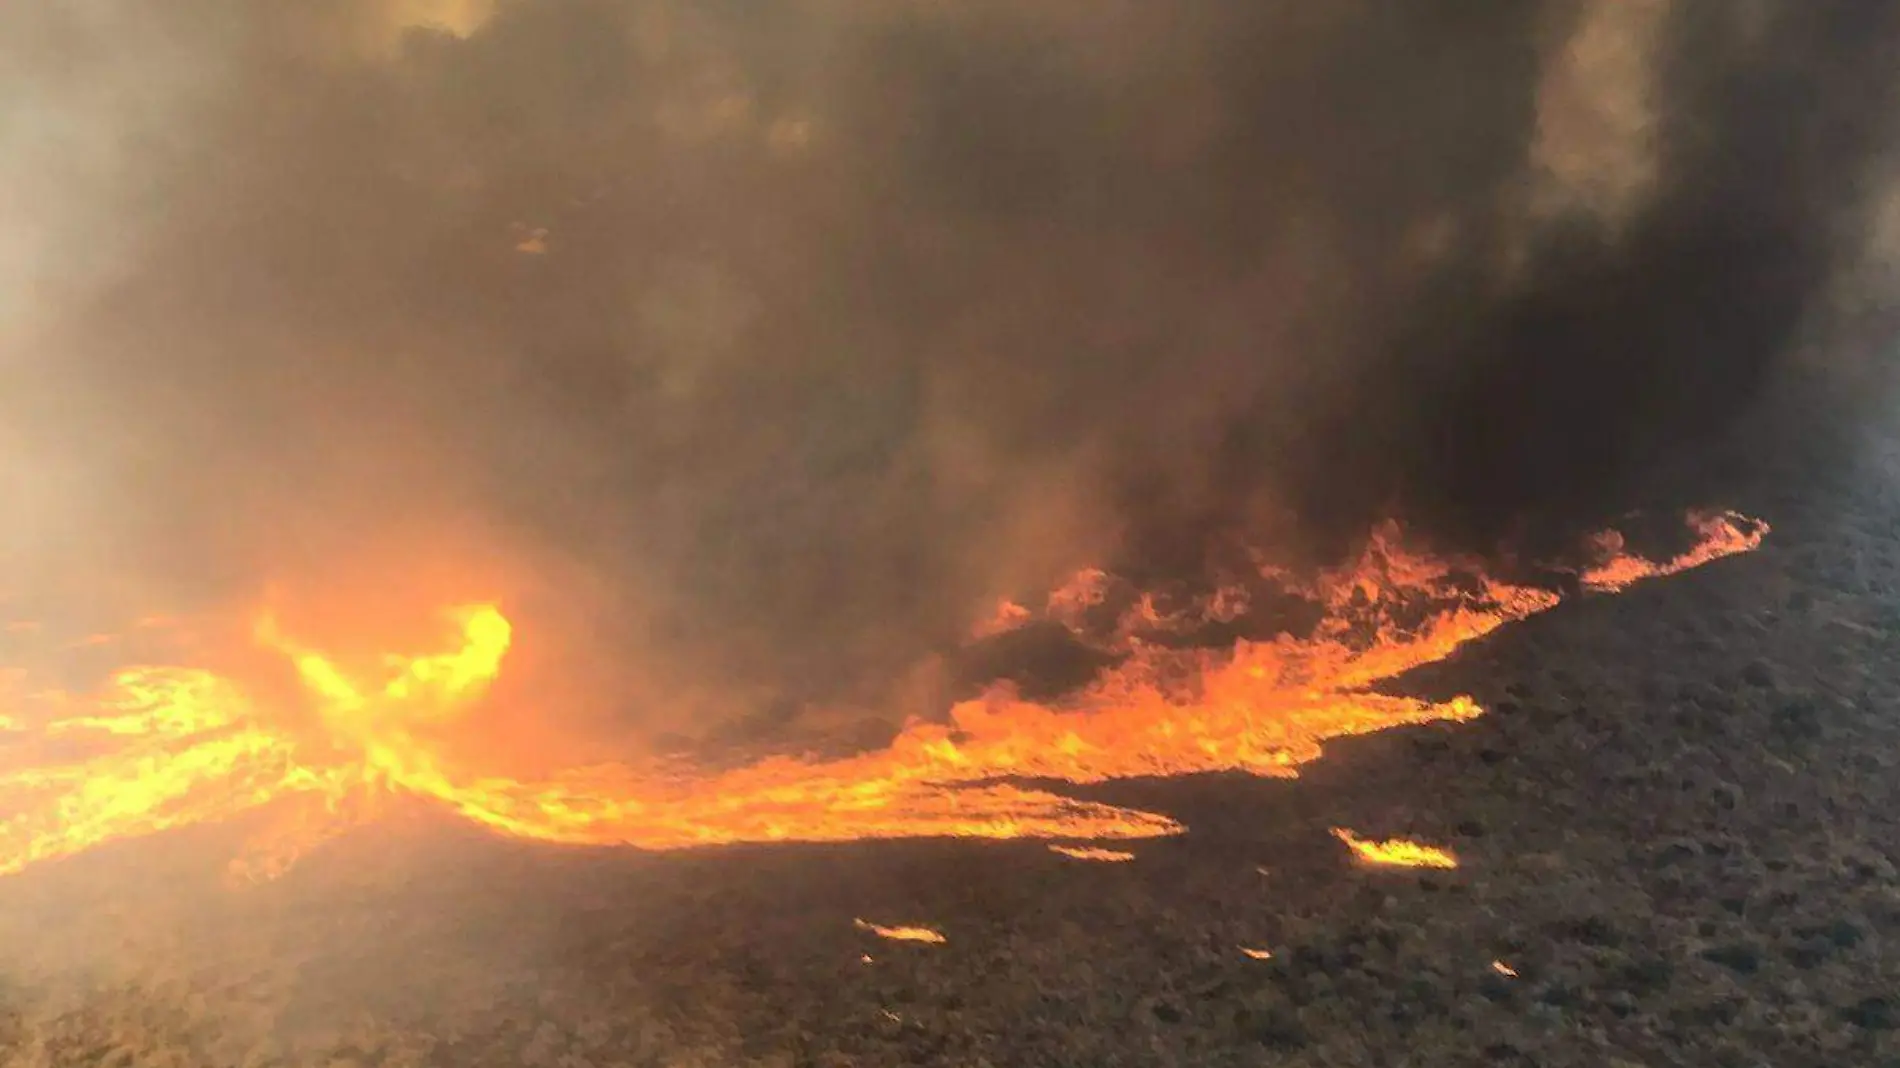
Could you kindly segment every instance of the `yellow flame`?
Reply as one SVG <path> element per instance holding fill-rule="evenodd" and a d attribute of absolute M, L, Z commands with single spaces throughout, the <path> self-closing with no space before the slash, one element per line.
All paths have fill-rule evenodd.
<path fill-rule="evenodd" d="M 1374 865 L 1451 869 L 1458 867 L 1458 861 L 1452 853 L 1440 848 L 1398 838 L 1377 841 L 1362 839 L 1346 828 L 1334 828 L 1331 833 L 1350 848 L 1359 859 Z"/>
<path fill-rule="evenodd" d="M 946 936 L 933 929 L 921 926 L 885 926 L 867 922 L 861 919 L 856 919 L 853 926 L 889 940 L 912 942 L 927 944 L 942 944 L 947 942 Z"/>
<path fill-rule="evenodd" d="M 1074 859 L 1093 862 L 1110 863 L 1129 862 L 1135 860 L 1135 853 L 1098 847 L 1083 847 L 1053 844 L 1048 847 L 1051 852 Z"/>
<path fill-rule="evenodd" d="M 464 640 L 461 649 L 446 655 L 390 659 L 391 677 L 378 689 L 359 686 L 323 657 L 286 641 L 267 617 L 258 626 L 259 638 L 290 655 L 305 686 L 317 700 L 323 721 L 350 756 L 313 764 L 292 738 L 262 717 L 234 682 L 199 669 L 141 668 L 121 671 L 98 702 L 103 714 L 64 717 L 47 725 L 47 737 L 118 738 L 122 746 L 73 764 L 0 771 L 0 837 L 0 875 L 111 840 L 222 818 L 288 797 L 314 795 L 316 810 L 278 824 L 279 841 L 265 836 L 238 866 L 261 878 L 278 873 L 308 846 L 349 826 L 342 820 L 321 818 L 349 807 L 345 799 L 379 785 L 439 796 L 444 791 L 430 758 L 407 733 L 410 725 L 452 714 L 496 675 L 512 634 L 505 618 L 491 605 L 457 612 Z"/>

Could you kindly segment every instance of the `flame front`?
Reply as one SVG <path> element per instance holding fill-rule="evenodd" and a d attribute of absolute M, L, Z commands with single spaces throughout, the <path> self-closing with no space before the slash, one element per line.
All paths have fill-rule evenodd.
<path fill-rule="evenodd" d="M 1425 721 L 1470 719 L 1482 711 L 1469 697 L 1437 702 L 1374 693 L 1369 687 L 1558 602 L 1550 591 L 1471 576 L 1450 563 L 1404 552 L 1386 529 L 1355 564 L 1300 583 L 1266 572 L 1325 611 L 1311 634 L 1240 642 L 1227 651 L 1183 650 L 1143 637 L 1200 621 L 1233 619 L 1245 609 L 1245 591 L 1230 588 L 1173 615 L 1142 597 L 1108 640 L 1120 664 L 1061 705 L 1038 704 L 1001 689 L 954 707 L 947 723 L 912 722 L 887 748 L 831 761 L 783 755 L 725 771 L 619 764 L 585 767 L 527 780 L 485 774 L 438 745 L 441 732 L 459 727 L 503 669 L 514 631 L 498 606 L 476 605 L 451 613 L 459 640 L 448 653 L 383 657 L 379 670 L 353 670 L 292 638 L 269 616 L 254 628 L 258 643 L 289 659 L 319 730 L 297 731 L 234 679 L 199 668 L 147 667 L 124 670 L 84 708 L 59 699 L 0 711 L 0 875 L 112 841 L 230 817 L 269 806 L 269 820 L 232 870 L 243 879 L 273 877 L 314 844 L 376 816 L 392 796 L 422 797 L 496 832 L 544 841 L 666 849 L 723 843 L 940 836 L 1085 840 L 1133 839 L 1178 833 L 1181 825 L 1163 815 L 1066 797 L 1026 781 L 1088 782 L 1230 770 L 1285 777 L 1318 755 L 1326 740 Z M 1698 545 L 1663 564 L 1629 556 L 1612 536 L 1598 539 L 1604 557 L 1581 575 L 1586 589 L 1606 591 L 1756 547 L 1766 526 L 1725 515 L 1695 518 Z M 1040 617 L 1080 631 L 1082 617 L 1103 605 L 1104 574 L 1092 571 L 1051 595 Z M 978 630 L 994 634 L 1038 617 L 1012 605 Z M 1123 861 L 1125 853 L 1063 846 L 1070 857 Z M 1393 844 L 1360 841 L 1341 836 L 1366 859 Z"/>

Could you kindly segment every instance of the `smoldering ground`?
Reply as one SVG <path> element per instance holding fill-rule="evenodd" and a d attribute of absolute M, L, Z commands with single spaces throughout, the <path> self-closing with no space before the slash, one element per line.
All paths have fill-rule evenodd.
<path fill-rule="evenodd" d="M 1802 342 L 1838 325 L 1842 292 L 1879 305 L 1877 230 L 1895 13 L 1849 2 L 1329 4 L 610 2 L 264 4 L 224 0 L 15 6 L 0 16 L 7 286 L 4 404 L 10 585 L 44 603 L 140 611 L 252 602 L 264 588 L 347 589 L 351 603 L 505 596 L 574 714 L 665 729 L 762 708 L 852 702 L 912 713 L 936 698 L 925 664 L 997 596 L 1039 590 L 1084 563 L 1165 576 L 1206 567 L 1208 546 L 1243 537 L 1304 558 L 1339 556 L 1375 519 L 1396 514 L 1441 547 L 1487 549 L 1530 528 L 1576 533 L 1628 506 L 1647 473 L 1773 401 Z"/>

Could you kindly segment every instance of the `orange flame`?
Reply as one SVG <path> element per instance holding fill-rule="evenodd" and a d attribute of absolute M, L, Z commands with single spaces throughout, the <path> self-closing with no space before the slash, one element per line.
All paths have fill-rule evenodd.
<path fill-rule="evenodd" d="M 1694 547 L 1668 561 L 1652 562 L 1624 552 L 1624 538 L 1616 531 L 1603 532 L 1595 540 L 1599 550 L 1606 558 L 1596 566 L 1584 571 L 1580 577 L 1585 588 L 1600 592 L 1613 592 L 1645 579 L 1670 575 L 1697 567 L 1721 557 L 1757 549 L 1769 531 L 1768 525 L 1730 512 L 1718 513 L 1692 513 L 1688 521 L 1700 538 Z"/>
<path fill-rule="evenodd" d="M 1119 613 L 1120 627 L 1106 639 L 1120 665 L 1059 705 L 1038 704 L 1001 689 L 954 707 L 945 723 L 910 722 L 887 748 L 829 761 L 784 755 L 716 772 L 661 764 L 582 766 L 528 781 L 483 773 L 439 744 L 444 730 L 461 729 L 505 664 L 514 628 L 496 605 L 474 605 L 452 613 L 459 640 L 448 653 L 383 657 L 379 668 L 351 667 L 295 641 L 268 615 L 255 628 L 256 640 L 291 663 L 317 727 L 307 731 L 233 679 L 198 667 L 127 668 L 83 708 L 56 696 L 25 718 L 6 711 L 7 743 L 0 751 L 0 875 L 106 843 L 269 807 L 268 819 L 231 871 L 239 879 L 270 878 L 312 846 L 376 816 L 392 796 L 421 796 L 495 832 L 544 841 L 667 849 L 724 843 L 932 836 L 1090 840 L 1135 839 L 1179 833 L 1181 826 L 1164 815 L 1067 797 L 1029 781 L 1078 783 L 1219 771 L 1290 777 L 1330 739 L 1426 721 L 1471 719 L 1483 711 L 1467 696 L 1436 702 L 1373 692 L 1370 687 L 1558 602 L 1550 591 L 1483 578 L 1469 566 L 1408 553 L 1389 526 L 1378 531 L 1356 563 L 1300 582 L 1269 568 L 1262 574 L 1324 608 L 1324 620 L 1310 634 L 1241 642 L 1224 651 L 1170 648 L 1148 636 L 1243 613 L 1245 590 L 1226 590 L 1183 608 L 1144 598 Z M 1660 565 L 1627 555 L 1613 536 L 1597 540 L 1607 556 L 1581 577 L 1587 589 L 1608 590 L 1756 547 L 1767 527 L 1728 514 L 1695 518 L 1698 546 Z M 1108 576 L 1090 570 L 1050 596 L 1041 616 L 1085 636 L 1111 595 Z M 1449 854 L 1405 843 L 1372 843 L 1336 832 L 1367 861 L 1454 866 Z M 1076 860 L 1126 860 L 1128 855 L 1100 847 L 1055 846 Z M 994 623 L 1018 625 L 1035 615 L 1011 606 Z"/>

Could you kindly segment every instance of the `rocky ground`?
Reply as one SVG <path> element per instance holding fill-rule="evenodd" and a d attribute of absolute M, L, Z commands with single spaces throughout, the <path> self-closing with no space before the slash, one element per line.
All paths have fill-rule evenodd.
<path fill-rule="evenodd" d="M 215 829 L 84 857 L 0 885 L 0 1064 L 631 1065 L 1775 1065 L 1900 1065 L 1900 451 L 1874 442 L 1862 466 L 1809 470 L 1733 503 L 1772 519 L 1776 530 L 1762 551 L 1614 597 L 1586 598 L 1511 628 L 1406 681 L 1421 694 L 1472 693 L 1494 713 L 1472 723 L 1411 729 L 1337 744 L 1297 782 L 1225 777 L 1117 784 L 1092 793 L 1179 816 L 1189 835 L 1134 845 L 1130 864 L 1080 862 L 1031 843 L 924 842 L 725 850 L 663 857 L 511 845 L 423 822 L 392 825 L 332 844 L 280 882 L 235 894 L 211 884 L 230 835 Z M 1463 860 L 1457 871 L 1384 870 L 1352 863 L 1330 827 L 1443 843 Z M 889 942 L 853 922 L 932 926 L 945 943 Z"/>

